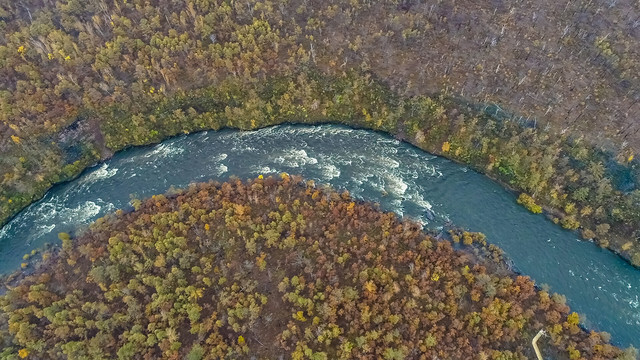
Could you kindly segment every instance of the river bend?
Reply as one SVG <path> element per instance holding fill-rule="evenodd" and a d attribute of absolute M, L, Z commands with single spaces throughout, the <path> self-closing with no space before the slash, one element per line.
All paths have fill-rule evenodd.
<path fill-rule="evenodd" d="M 57 241 L 57 232 L 70 232 L 116 209 L 129 207 L 130 193 L 142 198 L 165 192 L 170 186 L 183 187 L 191 183 L 212 179 L 223 181 L 232 175 L 247 178 L 283 172 L 296 174 L 349 191 L 357 198 L 380 203 L 382 208 L 416 219 L 429 227 L 439 227 L 449 220 L 458 226 L 485 233 L 489 241 L 501 247 L 519 270 L 540 284 L 547 283 L 553 291 L 566 295 L 568 303 L 574 311 L 587 316 L 583 323 L 590 328 L 611 333 L 616 345 L 640 347 L 640 272 L 613 254 L 590 243 L 580 241 L 576 233 L 564 230 L 540 215 L 535 215 L 516 204 L 514 195 L 486 177 L 448 160 L 424 152 L 410 145 L 378 133 L 332 125 L 312 126 L 287 126 L 272 127 L 252 132 L 231 131 L 205 132 L 177 137 L 154 146 L 128 149 L 117 154 L 110 160 L 86 171 L 77 180 L 56 186 L 41 200 L 31 205 L 0 230 L 0 271 L 5 273 L 19 268 L 23 254 Z M 427 209 L 433 211 L 433 221 L 426 216 Z"/>

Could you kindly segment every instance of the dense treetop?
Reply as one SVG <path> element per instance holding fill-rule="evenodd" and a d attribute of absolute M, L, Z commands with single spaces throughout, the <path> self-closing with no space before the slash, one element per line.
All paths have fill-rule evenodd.
<path fill-rule="evenodd" d="M 0 299 L 0 358 L 97 359 L 185 359 L 243 358 L 344 359 L 351 358 L 374 359 L 533 359 L 532 337 L 542 328 L 550 334 L 538 342 L 544 353 L 558 359 L 626 359 L 622 350 L 608 344 L 608 335 L 581 330 L 578 315 L 570 312 L 561 296 L 536 289 L 529 278 L 509 273 L 480 252 L 471 244 L 484 241 L 482 236 L 466 233 L 452 236 L 466 244 L 466 250 L 454 250 L 450 242 L 424 233 L 416 223 L 398 220 L 394 214 L 382 212 L 370 204 L 356 202 L 348 196 L 283 174 L 282 179 L 262 178 L 247 182 L 203 183 L 174 193 L 134 202 L 135 212 L 119 212 L 100 219 L 74 238 L 61 233 L 62 248 L 31 267 Z"/>
<path fill-rule="evenodd" d="M 374 1 L 370 0 L 308 2 L 301 0 L 28 0 L 16 2 L 5 0 L 0 5 L 0 25 L 4 33 L 0 40 L 0 83 L 4 91 L 0 97 L 2 141 L 10 144 L 12 135 L 28 135 L 39 129 L 56 132 L 67 126 L 82 109 L 124 103 L 135 109 L 138 101 L 218 82 L 229 75 L 260 79 L 269 72 L 292 69 L 309 60 L 326 68 L 347 69 L 364 63 L 380 77 L 410 94 L 437 93 L 445 89 L 476 102 L 496 102 L 507 109 L 564 128 L 582 129 L 587 136 L 618 136 L 638 146 L 640 125 L 634 120 L 638 111 L 640 52 L 638 45 L 640 8 L 636 1 L 625 0 L 603 3 L 588 1 L 467 1 L 443 1 L 435 3 L 417 0 Z"/>

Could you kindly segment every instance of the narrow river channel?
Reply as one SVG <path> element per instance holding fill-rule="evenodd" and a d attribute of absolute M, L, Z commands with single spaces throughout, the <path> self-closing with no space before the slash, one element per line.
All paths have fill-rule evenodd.
<path fill-rule="evenodd" d="M 541 215 L 535 215 L 516 204 L 514 195 L 484 176 L 450 161 L 424 152 L 410 145 L 378 133 L 330 125 L 317 126 L 278 126 L 251 132 L 225 131 L 200 133 L 178 137 L 150 147 L 128 149 L 115 155 L 112 159 L 87 171 L 75 181 L 54 187 L 42 200 L 31 205 L 0 230 L 0 272 L 6 273 L 19 268 L 23 255 L 48 243 L 55 243 L 59 232 L 70 232 L 116 209 L 129 207 L 130 193 L 142 198 L 165 192 L 170 186 L 183 187 L 190 183 L 212 179 L 223 181 L 233 175 L 243 178 L 286 172 L 348 190 L 357 198 L 380 203 L 382 208 L 417 220 L 429 227 L 439 227 L 449 220 L 458 226 L 485 233 L 489 241 L 501 247 L 520 272 L 531 277 L 539 284 L 548 284 L 552 291 L 565 295 L 572 309 L 585 316 L 583 323 L 589 328 L 611 333 L 616 345 L 640 347 L 640 272 L 613 254 L 590 243 L 581 241 L 575 233 L 563 230 Z M 430 221 L 426 210 L 431 210 L 435 216 Z"/>

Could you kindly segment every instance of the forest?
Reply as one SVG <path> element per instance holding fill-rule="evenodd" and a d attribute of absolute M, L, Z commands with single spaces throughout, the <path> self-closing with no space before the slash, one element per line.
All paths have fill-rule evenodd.
<path fill-rule="evenodd" d="M 483 251 L 485 240 L 483 235 L 452 231 L 449 236 L 462 247 L 454 250 L 451 240 L 423 232 L 420 225 L 379 210 L 377 205 L 353 200 L 351 196 L 284 173 L 278 178 L 261 176 L 253 180 L 191 184 L 188 188 L 134 202 L 135 210 L 107 215 L 73 236 L 61 232 L 62 246 L 44 253 L 40 261 L 29 263 L 19 277 L 8 283 L 0 301 L 0 359 L 216 359 L 220 358 L 365 359 L 534 359 L 531 339 L 542 328 L 549 334 L 537 343 L 545 355 L 555 359 L 634 359 L 633 351 L 624 351 L 610 344 L 609 334 L 583 330 L 579 325 L 580 317 L 567 306 L 563 296 L 538 289 L 530 278 L 509 272 L 499 261 L 499 251 L 490 245 L 490 251 Z"/>
<path fill-rule="evenodd" d="M 498 1 L 426 2 L 415 0 L 376 1 L 236 0 L 0 0 L 0 225 L 42 195 L 54 184 L 72 179 L 89 166 L 128 146 L 154 143 L 178 134 L 229 127 L 248 130 L 285 122 L 304 123 L 332 122 L 388 132 L 425 150 L 465 163 L 522 194 L 523 205 L 546 213 L 552 220 L 640 266 L 640 199 L 638 159 L 634 160 L 640 141 L 637 131 L 639 54 L 637 44 L 639 4 L 628 0 L 615 1 L 605 7 L 592 1 L 549 2 L 521 0 L 507 4 Z"/>

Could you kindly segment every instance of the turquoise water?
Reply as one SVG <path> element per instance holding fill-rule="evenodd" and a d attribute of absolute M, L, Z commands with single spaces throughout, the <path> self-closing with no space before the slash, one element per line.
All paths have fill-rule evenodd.
<path fill-rule="evenodd" d="M 449 221 L 461 227 L 485 233 L 489 241 L 501 247 L 513 261 L 517 269 L 540 284 L 545 283 L 551 286 L 551 290 L 565 295 L 572 309 L 587 317 L 583 323 L 589 328 L 610 332 L 616 345 L 640 347 L 640 272 L 616 256 L 590 243 L 580 241 L 575 233 L 566 231 L 539 215 L 533 215 L 515 203 L 515 196 L 484 176 L 452 162 L 424 152 L 410 145 L 378 133 L 330 125 L 317 126 L 278 126 L 251 132 L 225 131 L 199 133 L 175 138 L 151 147 L 129 149 L 117 154 L 110 160 L 87 171 L 75 181 L 54 187 L 42 200 L 30 206 L 0 230 L 0 272 L 8 272 L 19 268 L 23 255 L 47 242 L 56 242 L 58 232 L 73 232 L 108 212 L 129 207 L 130 194 L 145 197 L 164 192 L 171 186 L 183 187 L 191 183 L 212 179 L 224 181 L 234 174 L 242 179 L 282 172 L 296 174 L 349 191 L 357 198 L 380 203 L 382 208 L 417 220 L 429 227 L 438 227 Z M 436 215 L 432 222 L 426 215 L 428 208 Z"/>

